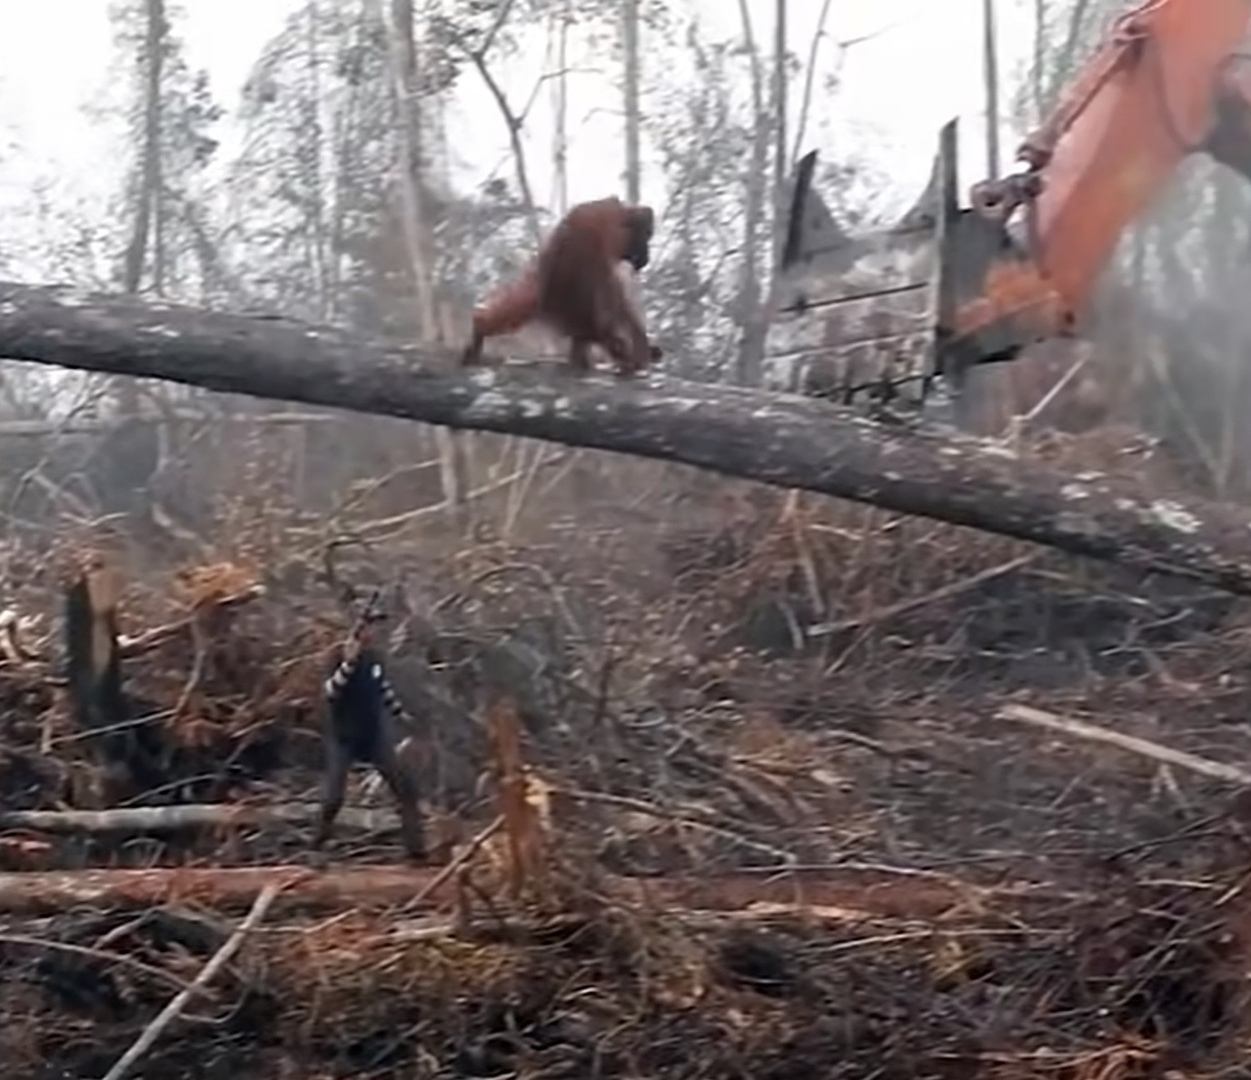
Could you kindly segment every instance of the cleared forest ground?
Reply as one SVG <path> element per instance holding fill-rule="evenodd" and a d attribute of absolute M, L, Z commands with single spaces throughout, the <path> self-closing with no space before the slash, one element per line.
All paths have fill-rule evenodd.
<path fill-rule="evenodd" d="M 307 867 L 307 828 L 291 820 L 126 834 L 101 829 L 33 830 L 0 821 L 0 1050 L 11 1077 L 100 1077 L 225 941 L 266 881 L 285 886 L 244 946 L 141 1058 L 131 1075 L 149 1078 L 496 1077 L 852 1078 L 1009 1077 L 1087 1080 L 1237 1076 L 1251 1069 L 1245 1004 L 1251 901 L 1244 891 L 1251 811 L 1236 786 L 1102 744 L 1019 725 L 999 713 L 1015 701 L 1234 766 L 1251 757 L 1248 605 L 1190 584 L 1152 579 L 957 529 L 647 465 L 620 486 L 649 494 L 631 503 L 596 480 L 593 457 L 507 541 L 482 528 L 473 543 L 454 542 L 432 525 L 342 557 L 336 571 L 359 585 L 404 583 L 408 601 L 396 614 L 393 679 L 426 723 L 425 790 L 442 856 L 431 868 L 404 868 L 395 831 L 341 824 L 327 872 Z M 265 586 L 212 629 L 195 679 L 195 636 L 176 630 L 127 657 L 128 686 L 164 741 L 166 782 L 155 792 L 112 793 L 56 687 L 57 568 L 94 535 L 49 551 L 16 541 L 3 555 L 11 605 L 29 619 L 30 654 L 0 661 L 0 811 L 232 802 L 256 811 L 316 799 L 319 753 L 313 706 L 322 663 L 347 622 L 320 573 L 325 542 L 306 521 L 270 508 L 214 548 L 235 587 Z M 511 896 L 503 831 L 466 853 L 498 811 L 485 706 L 503 697 L 516 707 L 546 872 Z M 134 636 L 185 615 L 188 589 L 157 567 L 128 577 L 123 631 Z M 434 880 L 459 855 L 465 871 Z"/>

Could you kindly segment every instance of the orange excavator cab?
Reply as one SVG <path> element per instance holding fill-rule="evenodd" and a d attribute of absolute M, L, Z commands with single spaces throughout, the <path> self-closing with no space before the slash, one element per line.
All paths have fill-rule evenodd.
<path fill-rule="evenodd" d="M 1123 233 L 1160 195 L 1184 158 L 1204 152 L 1251 179 L 1251 52 L 1242 52 L 1251 22 L 1251 0 L 1149 0 L 1122 15 L 1097 53 L 1068 85 L 1046 121 L 1022 143 L 1017 155 L 1022 169 L 1000 180 L 984 181 L 971 188 L 968 207 L 960 205 L 956 167 L 958 131 L 954 120 L 943 128 L 931 182 L 915 207 L 891 230 L 856 238 L 843 233 L 814 187 L 815 150 L 798 163 L 780 267 L 779 315 L 822 315 L 821 342 L 810 332 L 783 329 L 793 355 L 825 366 L 825 382 L 848 399 L 865 390 L 890 398 L 907 385 L 917 386 L 920 399 L 940 379 L 958 396 L 971 366 L 1013 359 L 1032 342 L 1078 334 L 1095 283 Z"/>

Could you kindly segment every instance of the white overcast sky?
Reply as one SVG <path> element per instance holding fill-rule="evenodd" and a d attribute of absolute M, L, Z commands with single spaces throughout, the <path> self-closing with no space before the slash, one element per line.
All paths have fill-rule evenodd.
<path fill-rule="evenodd" d="M 908 202 L 926 179 L 940 123 L 960 114 L 966 149 L 963 180 L 966 184 L 982 172 L 981 0 L 834 0 L 828 31 L 836 41 L 874 36 L 848 51 L 842 69 L 843 87 L 833 101 L 815 97 L 812 110 L 830 115 L 834 133 L 823 141 L 823 154 L 831 155 L 844 143 L 886 171 Z M 6 44 L 0 77 L 0 208 L 21 205 L 33 176 L 54 172 L 63 182 L 90 193 L 119 158 L 109 133 L 82 111 L 106 90 L 112 47 L 107 0 L 50 0 L 40 3 L 0 2 L 0 40 Z M 230 110 L 259 50 L 301 0 L 181 0 L 185 16 L 180 25 L 191 65 L 207 67 L 218 101 Z M 619 109 L 618 95 L 606 83 L 617 72 L 584 76 L 570 92 L 570 199 L 576 201 L 619 189 L 621 150 L 619 120 L 606 110 Z M 479 83 L 468 74 L 458 104 L 462 119 L 452 130 L 472 138 L 461 151 L 479 177 L 497 167 L 508 144 L 496 111 Z M 1028 51 L 1029 17 L 1021 0 L 999 0 L 1003 74 L 1007 83 Z M 531 160 L 538 199 L 551 200 L 551 174 L 546 165 L 551 116 L 533 116 Z M 790 42 L 800 57 L 806 56 L 821 0 L 789 0 Z M 711 32 L 728 37 L 739 33 L 738 5 L 730 0 L 698 0 Z M 508 87 L 523 99 L 544 63 L 541 42 L 509 71 Z M 772 41 L 774 0 L 749 0 L 758 39 Z M 801 88 L 797 81 L 790 94 L 797 103 Z M 1008 137 L 1004 150 L 1009 158 L 1014 142 Z"/>

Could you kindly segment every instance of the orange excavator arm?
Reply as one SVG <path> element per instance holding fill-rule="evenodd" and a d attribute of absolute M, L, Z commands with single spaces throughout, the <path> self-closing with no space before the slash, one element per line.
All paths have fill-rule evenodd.
<path fill-rule="evenodd" d="M 813 188 L 816 151 L 799 161 L 782 255 L 781 313 L 823 312 L 827 326 L 847 327 L 820 344 L 821 355 L 837 370 L 831 381 L 849 392 L 872 386 L 927 385 L 938 375 L 958 393 L 965 371 L 974 365 L 1012 359 L 1033 342 L 1076 333 L 1097 279 L 1124 232 L 1166 188 L 1184 158 L 1204 152 L 1251 179 L 1251 53 L 1241 53 L 1251 22 L 1251 0 L 1148 0 L 1121 17 L 1100 49 L 1070 83 L 1047 121 L 1025 140 L 1017 155 L 1024 168 L 1003 179 L 979 183 L 970 192 L 971 205 L 961 208 L 955 162 L 958 155 L 956 121 L 944 127 L 931 184 L 913 209 L 888 231 L 857 237 L 846 236 Z"/>
<path fill-rule="evenodd" d="M 1004 179 L 979 183 L 971 192 L 972 206 L 950 217 L 940 237 L 937 329 L 940 370 L 1011 358 L 1032 341 L 1075 333 L 1096 281 L 1125 229 L 1149 209 L 1187 155 L 1205 152 L 1251 179 L 1251 57 L 1240 53 L 1251 19 L 1251 0 L 1150 0 L 1120 18 L 1104 45 L 1067 88 L 1049 119 L 1024 141 L 1017 156 L 1026 169 Z"/>

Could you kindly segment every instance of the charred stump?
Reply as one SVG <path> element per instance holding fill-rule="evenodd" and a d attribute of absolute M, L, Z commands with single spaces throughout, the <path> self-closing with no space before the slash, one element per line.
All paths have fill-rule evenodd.
<path fill-rule="evenodd" d="M 120 574 L 98 561 L 77 573 L 66 589 L 64 634 L 66 675 L 73 719 L 78 730 L 89 736 L 88 745 L 110 787 L 119 783 L 134 791 L 161 783 L 160 741 L 149 725 L 133 722 L 134 708 L 124 689 L 116 612 L 121 592 Z"/>

